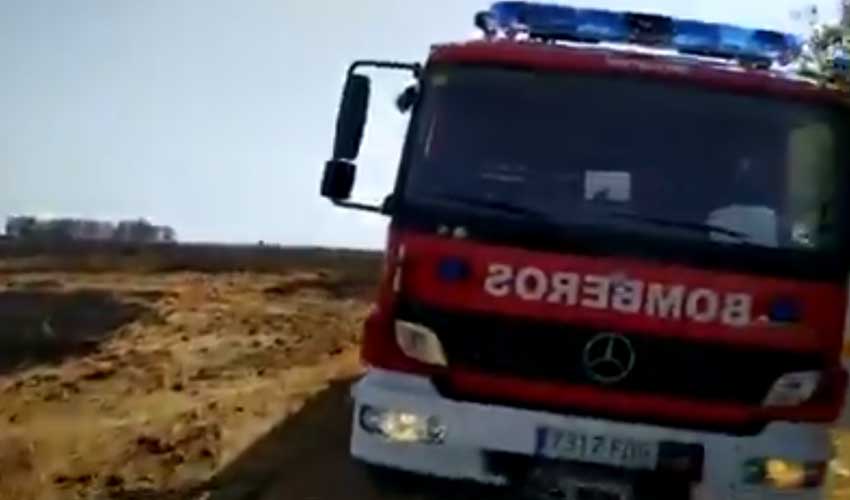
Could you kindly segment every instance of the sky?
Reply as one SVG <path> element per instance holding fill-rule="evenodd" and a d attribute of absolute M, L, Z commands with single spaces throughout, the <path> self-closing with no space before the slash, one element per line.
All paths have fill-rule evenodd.
<path fill-rule="evenodd" d="M 330 153 L 336 110 L 347 64 L 359 58 L 423 61 L 431 44 L 472 37 L 472 14 L 489 6 L 489 0 L 144 0 L 0 0 L 0 216 L 27 214 L 113 219 L 142 217 L 175 227 L 181 240 L 340 246 L 369 248 L 383 246 L 387 220 L 381 216 L 335 208 L 317 194 L 322 168 Z M 574 0 L 570 5 L 636 10 L 794 31 L 804 29 L 789 13 L 807 4 L 816 3 L 825 19 L 836 15 L 838 0 Z M 366 139 L 360 159 L 355 199 L 378 200 L 391 190 L 407 119 L 395 111 L 391 102 L 407 81 L 403 75 L 376 75 Z"/>

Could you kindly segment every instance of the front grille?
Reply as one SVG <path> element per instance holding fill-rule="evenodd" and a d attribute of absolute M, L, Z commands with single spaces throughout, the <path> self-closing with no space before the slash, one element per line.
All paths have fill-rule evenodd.
<path fill-rule="evenodd" d="M 768 349 L 750 349 L 620 332 L 632 345 L 635 356 L 634 368 L 623 380 L 601 382 L 590 376 L 583 362 L 583 353 L 589 342 L 600 334 L 600 330 L 567 325 L 436 310 L 406 303 L 400 310 L 399 318 L 426 325 L 437 333 L 445 349 L 450 365 L 496 374 L 555 382 L 611 388 L 616 390 L 683 397 L 687 399 L 760 405 L 777 378 L 786 373 L 822 369 L 824 364 L 820 356 Z"/>

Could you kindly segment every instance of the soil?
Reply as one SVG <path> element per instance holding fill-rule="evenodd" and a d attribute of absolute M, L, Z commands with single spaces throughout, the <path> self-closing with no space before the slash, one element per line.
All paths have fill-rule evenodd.
<path fill-rule="evenodd" d="M 220 273 L 213 275 L 194 273 L 140 274 L 124 273 L 63 273 L 6 275 L 0 284 L 0 465 L 0 499 L 110 498 L 165 497 L 170 492 L 185 492 L 203 484 L 271 428 L 299 411 L 306 401 L 336 380 L 348 379 L 360 373 L 357 347 L 368 304 L 364 291 L 369 285 L 339 287 L 335 277 L 321 272 L 294 272 L 286 274 Z"/>

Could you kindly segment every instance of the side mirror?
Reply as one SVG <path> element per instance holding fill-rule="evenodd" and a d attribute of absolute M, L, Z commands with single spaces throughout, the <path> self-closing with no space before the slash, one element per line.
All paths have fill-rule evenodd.
<path fill-rule="evenodd" d="M 367 76 L 351 73 L 346 82 L 337 119 L 333 156 L 335 160 L 347 159 L 352 161 L 358 156 L 364 133 L 370 96 L 370 80 Z"/>
<path fill-rule="evenodd" d="M 362 142 L 368 113 L 371 85 L 369 77 L 356 73 L 359 68 L 373 68 L 409 71 L 419 80 L 422 70 L 422 65 L 387 61 L 361 60 L 353 63 L 349 68 L 337 117 L 332 159 L 326 163 L 321 184 L 321 195 L 330 199 L 336 206 L 377 213 L 387 213 L 392 203 L 386 202 L 381 206 L 349 200 L 352 194 L 356 172 L 356 166 L 354 162 L 358 156 Z M 412 107 L 418 97 L 418 87 L 414 85 L 403 94 L 406 108 Z"/>
<path fill-rule="evenodd" d="M 331 160 L 326 163 L 321 186 L 321 195 L 334 201 L 341 200 L 346 200 L 350 198 L 355 180 L 356 170 L 355 164 L 345 160 Z"/>

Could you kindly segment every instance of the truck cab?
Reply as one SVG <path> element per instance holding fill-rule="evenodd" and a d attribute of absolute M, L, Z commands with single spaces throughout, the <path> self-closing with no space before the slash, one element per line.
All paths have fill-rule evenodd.
<path fill-rule="evenodd" d="M 833 452 L 828 428 L 843 408 L 848 376 L 840 363 L 847 305 L 848 252 L 848 95 L 797 76 L 787 66 L 800 46 L 791 35 L 649 15 L 501 1 L 475 18 L 484 39 L 432 47 L 425 65 L 361 60 L 350 69 L 338 120 L 334 154 L 325 171 L 321 193 L 340 206 L 379 212 L 390 218 L 384 270 L 374 311 L 366 323 L 362 350 L 368 373 L 354 388 L 352 455 L 368 463 L 439 477 L 502 484 L 521 481 L 569 499 L 822 499 L 825 473 Z M 351 200 L 359 146 L 366 121 L 370 82 L 363 68 L 410 71 L 416 82 L 399 96 L 398 106 L 411 115 L 393 192 L 380 207 Z"/>

